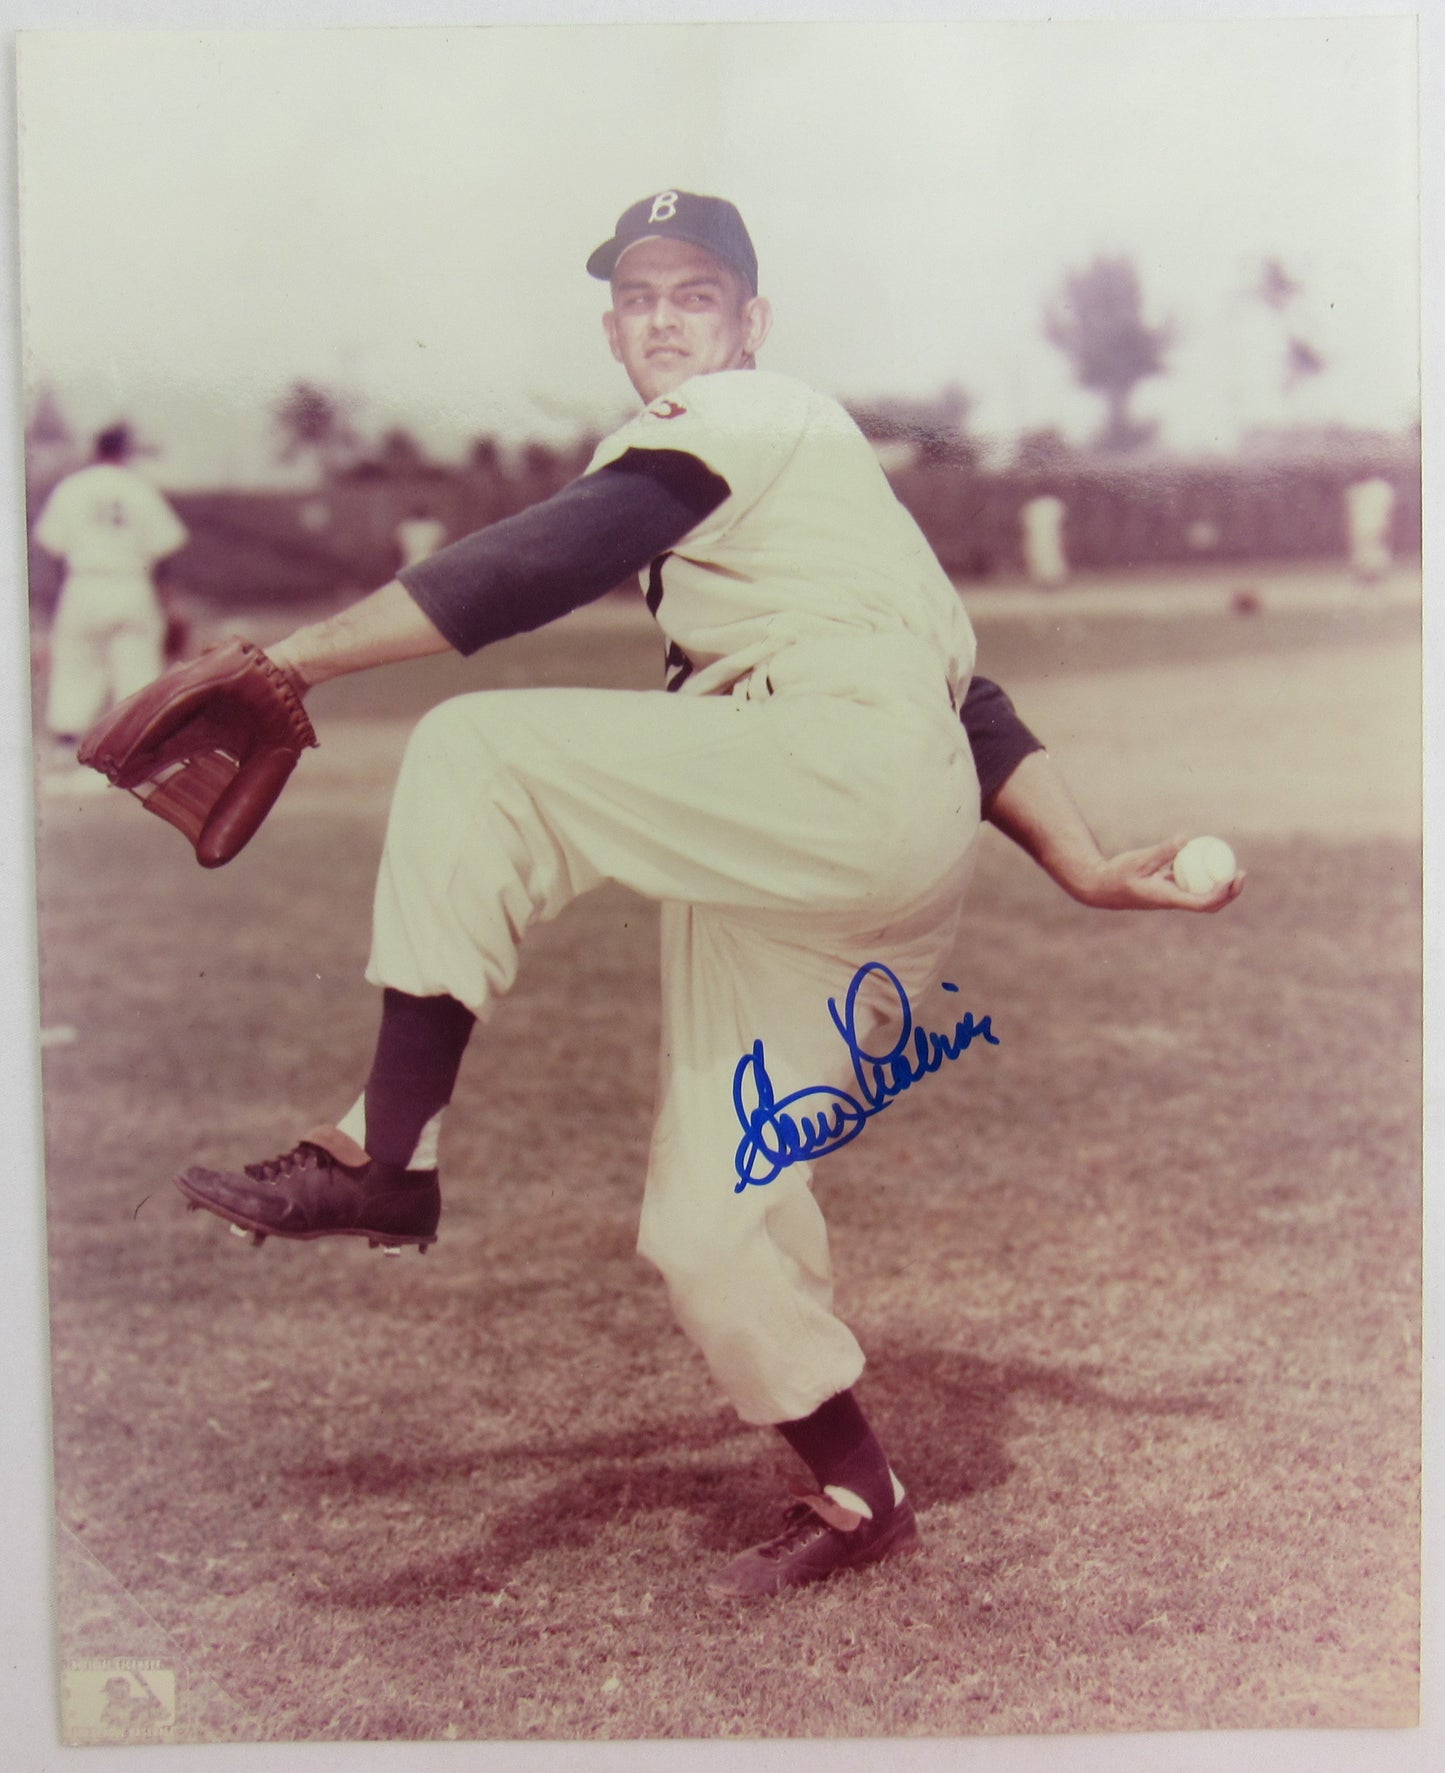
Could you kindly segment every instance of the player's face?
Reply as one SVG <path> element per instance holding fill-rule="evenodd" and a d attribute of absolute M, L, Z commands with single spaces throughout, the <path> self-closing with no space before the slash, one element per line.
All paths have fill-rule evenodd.
<path fill-rule="evenodd" d="M 772 319 L 767 301 L 750 295 L 744 282 L 732 269 L 709 252 L 680 240 L 643 240 L 627 250 L 618 262 L 612 283 L 613 308 L 602 316 L 609 346 L 645 403 L 671 391 L 692 376 L 751 366 L 753 355 L 765 338 Z"/>

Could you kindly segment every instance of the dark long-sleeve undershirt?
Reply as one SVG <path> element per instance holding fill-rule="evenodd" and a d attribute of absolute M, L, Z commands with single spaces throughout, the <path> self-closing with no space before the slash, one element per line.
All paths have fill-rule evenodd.
<path fill-rule="evenodd" d="M 975 674 L 972 678 L 959 714 L 971 749 L 980 786 L 981 806 L 986 816 L 993 799 L 1025 757 L 1046 748 L 1018 716 L 1009 695 L 993 681 Z"/>
<path fill-rule="evenodd" d="M 697 458 L 682 451 L 634 450 L 596 472 L 582 476 L 549 499 L 457 541 L 398 574 L 401 582 L 446 640 L 462 654 L 539 627 L 602 596 L 670 550 L 730 495 L 727 483 Z M 974 676 L 959 714 L 973 753 L 984 810 L 1024 757 L 1044 747 L 1018 716 L 1008 696 L 991 680 Z"/>
<path fill-rule="evenodd" d="M 467 656 L 494 642 L 539 627 L 606 594 L 674 546 L 729 496 L 728 484 L 692 455 L 673 451 L 630 451 L 615 463 L 577 479 L 549 499 L 453 543 L 398 574 L 401 581 L 428 618 L 459 652 Z"/>

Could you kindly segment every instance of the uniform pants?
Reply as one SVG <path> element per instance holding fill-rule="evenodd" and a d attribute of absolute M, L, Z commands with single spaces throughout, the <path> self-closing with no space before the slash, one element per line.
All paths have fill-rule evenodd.
<path fill-rule="evenodd" d="M 165 625 L 151 580 L 142 574 L 90 572 L 70 574 L 62 591 L 50 637 L 50 662 L 46 720 L 49 730 L 56 735 L 82 735 L 112 702 L 119 701 L 159 676 L 162 670 Z"/>
<path fill-rule="evenodd" d="M 907 637 L 799 643 L 726 697 L 583 690 L 498 691 L 462 696 L 427 713 L 413 733 L 397 784 L 378 883 L 369 980 L 416 995 L 452 994 L 483 1018 L 514 980 L 523 932 L 605 879 L 661 902 L 663 1013 L 659 1095 L 638 1247 L 662 1271 L 676 1315 L 744 1421 L 761 1424 L 798 1419 L 857 1380 L 864 1362 L 857 1340 L 834 1313 L 827 1236 L 805 1163 L 737 1193 L 734 1071 L 759 1038 L 778 1097 L 813 1085 L 855 1089 L 849 1052 L 828 1014 L 828 998 L 842 1002 L 857 968 L 879 960 L 895 971 L 923 1025 L 951 1032 L 962 999 L 938 994 L 939 970 L 951 946 L 978 827 L 978 789 L 971 756 L 934 651 Z M 896 992 L 866 998 L 858 1028 L 865 1034 L 897 1009 Z"/>

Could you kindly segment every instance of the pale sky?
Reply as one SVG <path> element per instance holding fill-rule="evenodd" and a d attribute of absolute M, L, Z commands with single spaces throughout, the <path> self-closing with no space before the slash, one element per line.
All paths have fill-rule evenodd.
<path fill-rule="evenodd" d="M 731 196 L 747 217 L 778 318 L 764 361 L 845 397 L 930 393 L 955 380 L 975 399 L 974 429 L 998 439 L 1051 423 L 1083 441 L 1102 416 L 1041 333 L 1041 311 L 1067 271 L 1106 251 L 1136 260 L 1150 317 L 1172 316 L 1181 334 L 1169 375 L 1141 386 L 1135 403 L 1180 450 L 1229 448 L 1243 425 L 1330 420 L 1398 429 L 1418 413 L 1415 70 L 1412 20 L 1376 18 L 1092 23 L 604 26 L 549 28 L 38 33 L 21 42 L 21 252 L 26 380 L 53 384 L 80 428 L 129 412 L 168 453 L 156 473 L 172 483 L 255 477 L 268 466 L 267 413 L 298 376 L 353 390 L 364 429 L 403 422 L 444 456 L 485 430 L 517 435 L 610 426 L 633 400 L 600 335 L 605 292 L 581 267 L 624 206 L 673 184 Z M 1268 254 L 1304 287 L 1286 320 L 1326 358 L 1327 371 L 1284 393 L 1281 322 L 1246 294 Z"/>

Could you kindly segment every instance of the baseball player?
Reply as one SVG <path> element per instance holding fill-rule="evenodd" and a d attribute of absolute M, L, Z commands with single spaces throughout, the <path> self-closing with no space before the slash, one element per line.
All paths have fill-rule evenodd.
<path fill-rule="evenodd" d="M 417 505 L 396 525 L 395 537 L 401 569 L 418 564 L 431 556 L 446 540 L 446 525 L 424 505 Z"/>
<path fill-rule="evenodd" d="M 1345 487 L 1344 498 L 1350 562 L 1356 581 L 1362 585 L 1373 585 L 1385 576 L 1391 563 L 1390 529 L 1396 498 L 1395 488 L 1382 475 L 1373 474 Z"/>
<path fill-rule="evenodd" d="M 50 494 L 35 528 L 35 539 L 48 552 L 64 559 L 66 573 L 50 637 L 50 676 L 45 723 L 58 744 L 70 750 L 110 702 L 120 700 L 154 679 L 163 667 L 166 618 L 152 578 L 156 563 L 180 550 L 188 535 L 162 493 L 130 466 L 132 437 L 126 425 L 115 425 L 96 436 L 94 462 L 61 480 Z"/>
<path fill-rule="evenodd" d="M 1054 494 L 1040 494 L 1026 501 L 1020 512 L 1025 568 L 1031 583 L 1041 589 L 1053 590 L 1063 586 L 1069 574 L 1063 543 L 1063 534 L 1066 508 L 1063 500 Z"/>
<path fill-rule="evenodd" d="M 864 1354 L 833 1308 L 827 1235 L 804 1161 L 786 1166 L 765 1186 L 737 1186 L 739 1060 L 762 1041 L 776 1096 L 850 1084 L 850 1057 L 828 1006 L 862 979 L 849 1014 L 865 1048 L 898 1019 L 902 991 L 922 1024 L 953 1025 L 940 985 L 984 809 L 1073 894 L 1097 906 L 1219 909 L 1240 882 L 1191 898 L 1168 878 L 1175 844 L 1103 858 L 1046 755 L 997 687 L 973 676 L 974 637 L 956 593 L 844 410 L 796 380 L 754 366 L 771 324 L 751 240 L 735 207 L 719 199 L 670 189 L 634 203 L 587 265 L 611 290 L 604 332 L 644 406 L 597 449 L 587 472 L 547 502 L 447 547 L 351 608 L 274 646 L 269 663 L 300 690 L 336 675 L 454 648 L 464 653 L 556 617 L 638 572 L 667 647 L 665 691 L 520 690 L 466 694 L 430 710 L 414 729 L 396 786 L 377 887 L 368 978 L 383 990 L 379 1043 L 363 1091 L 337 1124 L 316 1128 L 286 1154 L 230 1172 L 194 1167 L 176 1178 L 183 1194 L 257 1236 L 361 1235 L 390 1249 L 433 1242 L 439 1221 L 438 1133 L 471 1029 L 512 985 L 524 932 L 603 880 L 623 883 L 661 904 L 663 1022 L 660 1082 L 638 1245 L 663 1274 L 676 1316 L 745 1422 L 778 1426 L 815 1480 L 774 1539 L 739 1556 L 710 1583 L 721 1596 L 765 1596 L 915 1547 L 915 1513 L 854 1393 Z"/>

